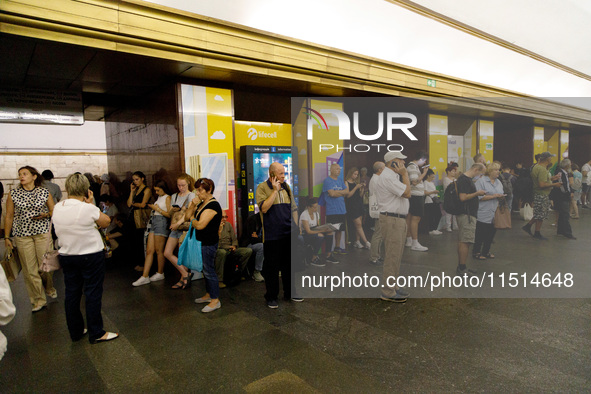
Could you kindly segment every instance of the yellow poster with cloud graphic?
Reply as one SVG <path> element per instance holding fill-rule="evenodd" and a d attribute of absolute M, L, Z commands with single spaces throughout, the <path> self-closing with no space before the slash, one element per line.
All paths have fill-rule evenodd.
<path fill-rule="evenodd" d="M 560 157 L 559 155 L 560 160 L 564 159 L 569 157 L 568 153 L 569 141 L 569 130 L 561 130 L 560 133 Z"/>
<path fill-rule="evenodd" d="M 534 127 L 534 135 L 533 139 L 534 151 L 534 157 L 533 159 L 535 164 L 535 155 L 539 154 L 545 151 L 544 131 L 544 127 Z"/>
<path fill-rule="evenodd" d="M 234 159 L 233 144 L 233 118 L 232 95 L 232 91 L 227 89 L 211 88 L 205 88 L 206 93 L 207 125 L 209 153 L 227 153 L 229 161 Z"/>
<path fill-rule="evenodd" d="M 448 120 L 447 116 L 429 114 L 429 127 L 428 131 L 429 135 L 429 158 L 430 168 L 436 173 L 436 179 L 442 180 L 447 166 L 448 146 Z"/>
<path fill-rule="evenodd" d="M 480 142 L 479 147 L 479 151 L 484 157 L 487 163 L 491 163 L 494 159 L 493 160 L 494 146 L 494 121 L 479 120 L 479 137 Z"/>

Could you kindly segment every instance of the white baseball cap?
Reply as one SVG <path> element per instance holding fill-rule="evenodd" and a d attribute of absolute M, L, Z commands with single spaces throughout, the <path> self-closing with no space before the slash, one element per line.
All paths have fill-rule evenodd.
<path fill-rule="evenodd" d="M 395 159 L 405 159 L 408 157 L 397 151 L 392 151 L 385 154 L 384 159 L 385 162 L 388 162 Z"/>

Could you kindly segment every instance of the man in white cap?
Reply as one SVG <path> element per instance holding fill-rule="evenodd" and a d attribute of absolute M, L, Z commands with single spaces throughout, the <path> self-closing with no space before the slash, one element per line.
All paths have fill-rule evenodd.
<path fill-rule="evenodd" d="M 394 302 L 406 302 L 409 294 L 396 286 L 388 286 L 387 277 L 398 277 L 400 269 L 401 260 L 405 245 L 407 227 L 406 218 L 409 208 L 409 199 L 411 195 L 411 189 L 409 177 L 403 160 L 407 157 L 400 152 L 389 152 L 384 155 L 385 168 L 377 179 L 376 186 L 376 196 L 380 214 L 379 223 L 385 246 L 385 258 L 383 268 L 383 277 L 382 300 Z"/>

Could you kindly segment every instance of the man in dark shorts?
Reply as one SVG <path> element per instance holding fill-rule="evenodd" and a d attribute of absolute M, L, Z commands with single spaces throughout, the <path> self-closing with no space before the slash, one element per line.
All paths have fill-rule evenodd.
<path fill-rule="evenodd" d="M 323 190 L 326 207 L 326 222 L 332 224 L 340 224 L 340 230 L 335 232 L 335 243 L 334 252 L 344 255 L 347 254 L 346 250 L 340 247 L 341 243 L 342 232 L 344 231 L 344 223 L 346 223 L 346 210 L 344 196 L 348 194 L 348 189 L 340 175 L 341 169 L 339 165 L 335 163 L 330 166 L 330 176 L 325 179 L 323 185 Z"/>
<path fill-rule="evenodd" d="M 482 174 L 487 168 L 481 163 L 474 163 L 471 168 L 459 177 L 457 181 L 457 187 L 459 199 L 463 203 L 464 213 L 456 216 L 459 229 L 458 256 L 458 266 L 456 270 L 456 275 L 474 275 L 477 271 L 467 268 L 466 263 L 469 251 L 469 245 L 474 243 L 476 229 L 477 215 L 479 202 L 478 197 L 486 194 L 485 190 L 477 190 L 472 178 Z"/>

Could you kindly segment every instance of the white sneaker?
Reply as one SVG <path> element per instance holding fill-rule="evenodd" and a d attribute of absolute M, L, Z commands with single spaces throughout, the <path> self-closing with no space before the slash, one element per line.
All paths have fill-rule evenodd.
<path fill-rule="evenodd" d="M 262 282 L 264 281 L 264 277 L 262 275 L 260 271 L 255 270 L 253 275 L 253 279 L 257 282 Z"/>
<path fill-rule="evenodd" d="M 407 238 L 405 245 L 405 247 L 411 247 L 412 245 L 412 238 Z"/>
<path fill-rule="evenodd" d="M 433 230 L 428 233 L 431 235 L 441 235 L 442 233 L 442 232 L 437 230 Z"/>
<path fill-rule="evenodd" d="M 452 232 L 452 228 L 451 227 L 447 227 L 449 228 L 446 228 L 447 233 L 448 232 Z"/>
<path fill-rule="evenodd" d="M 165 279 L 165 275 L 157 272 L 154 275 L 149 278 L 150 282 L 155 282 L 160 281 Z"/>
<path fill-rule="evenodd" d="M 428 248 L 419 244 L 418 244 L 411 246 L 411 250 L 416 251 L 427 251 L 428 249 Z"/>
<path fill-rule="evenodd" d="M 132 283 L 133 286 L 135 287 L 144 285 L 149 284 L 151 283 L 149 278 L 141 276 L 139 279 Z"/>
<path fill-rule="evenodd" d="M 361 243 L 360 241 L 356 241 L 353 246 L 356 248 L 363 249 L 364 247 Z"/>
<path fill-rule="evenodd" d="M 371 249 L 371 244 L 368 240 L 365 245 L 365 248 L 370 249 Z"/>

